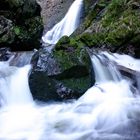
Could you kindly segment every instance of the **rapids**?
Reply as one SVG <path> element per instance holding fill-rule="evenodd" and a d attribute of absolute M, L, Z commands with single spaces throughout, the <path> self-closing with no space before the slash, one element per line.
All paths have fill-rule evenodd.
<path fill-rule="evenodd" d="M 96 82 L 82 97 L 69 103 L 39 103 L 33 100 L 29 87 L 28 82 L 28 74 L 31 68 L 31 65 L 26 65 L 20 68 L 13 66 L 9 66 L 8 62 L 0 62 L 0 105 L 1 103 L 0 112 L 0 140 L 136 140 L 140 139 L 140 108 L 140 99 L 139 92 L 138 88 L 133 86 L 133 82 L 122 75 L 118 69 L 117 65 L 122 65 L 127 68 L 137 71 L 140 70 L 137 66 L 140 62 L 140 60 L 137 60 L 129 56 L 125 55 L 114 54 L 110 54 L 106 52 L 103 52 L 96 55 L 91 56 Z M 128 57 L 130 57 L 129 61 L 129 65 L 124 65 L 125 64 L 121 61 L 122 57 L 127 63 Z M 133 65 L 136 63 L 137 65 L 133 67 L 128 66 Z"/>

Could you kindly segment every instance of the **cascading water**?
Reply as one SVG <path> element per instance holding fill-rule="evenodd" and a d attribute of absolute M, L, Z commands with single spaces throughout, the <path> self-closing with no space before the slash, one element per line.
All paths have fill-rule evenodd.
<path fill-rule="evenodd" d="M 52 44 L 56 44 L 57 42 L 62 36 L 67 35 L 67 36 L 71 35 L 78 26 L 80 22 L 81 9 L 82 9 L 83 0 L 75 0 L 73 4 L 71 6 L 64 18 L 58 23 L 49 31 L 42 37 L 42 39 L 45 43 Z"/>
<path fill-rule="evenodd" d="M 13 66 L 9 67 L 8 65 L 4 66 L 4 64 L 0 69 L 0 87 L 1 105 L 8 106 L 6 105 L 10 106 L 16 104 L 14 105 L 21 104 L 25 104 L 29 102 L 29 103 L 33 101 L 32 96 L 31 96 L 28 84 L 28 78 L 27 76 L 29 68 L 30 70 L 30 65 L 28 65 L 24 67 L 19 69 Z"/>
<path fill-rule="evenodd" d="M 76 101 L 69 103 L 55 103 L 43 105 L 37 104 L 32 100 L 31 96 L 27 82 L 28 73 L 30 66 L 28 65 L 21 68 L 10 67 L 7 63 L 0 63 L 0 86 L 5 88 L 0 88 L 0 97 L 2 106 L 0 109 L 0 140 L 136 140 L 140 139 L 140 121 L 139 117 L 140 113 L 140 98 L 137 90 L 132 90 L 132 86 L 131 82 L 126 80 L 120 73 L 117 69 L 117 65 L 125 65 L 119 61 L 123 56 L 124 59 L 129 56 L 114 54 L 102 53 L 97 55 L 92 56 L 93 67 L 94 69 L 96 81 L 95 85 L 88 90 L 83 96 Z M 133 59 L 133 62 L 137 62 L 137 66 L 140 62 L 140 60 Z M 133 70 L 140 70 L 136 67 L 133 67 Z M 6 67 L 8 71 L 4 71 Z M 132 65 L 131 61 L 128 63 Z M 17 85 L 20 78 L 21 80 Z"/>
<path fill-rule="evenodd" d="M 36 106 L 31 94 L 30 91 L 28 83 L 28 75 L 31 68 L 31 65 L 26 65 L 20 68 L 14 66 L 10 66 L 9 64 L 10 60 L 6 62 L 0 62 L 0 140 L 39 140 L 41 136 L 43 131 L 41 131 L 42 127 L 43 124 L 44 126 L 43 119 L 44 115 L 42 115 L 40 110 L 38 106 Z"/>

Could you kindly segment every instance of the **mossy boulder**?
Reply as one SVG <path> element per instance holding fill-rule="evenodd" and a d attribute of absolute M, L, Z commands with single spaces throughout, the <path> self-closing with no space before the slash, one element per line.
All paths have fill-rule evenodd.
<path fill-rule="evenodd" d="M 52 52 L 48 52 L 47 48 L 44 48 L 38 51 L 35 55 L 32 61 L 33 66 L 33 71 L 31 75 L 30 86 L 34 97 L 34 94 L 36 98 L 36 96 L 45 97 L 41 99 L 45 100 L 44 99 L 48 100 L 49 99 L 53 100 L 54 99 L 50 97 L 51 94 L 55 95 L 55 96 L 54 100 L 58 100 L 75 99 L 79 98 L 80 96 L 84 94 L 87 89 L 93 84 L 92 81 L 92 69 L 90 58 L 88 53 L 87 52 L 85 47 L 81 47 L 82 45 L 80 44 L 75 40 L 69 38 L 69 37 L 65 36 L 56 44 L 55 48 Z M 41 80 L 41 87 L 44 87 L 43 89 L 44 90 L 35 90 L 40 88 L 39 84 L 40 78 L 45 80 Z M 53 91 L 51 90 L 47 90 L 45 87 L 50 87 L 49 86 L 49 82 L 54 84 L 51 84 Z M 41 73 L 39 77 L 35 76 L 38 72 Z M 47 76 L 46 80 L 44 79 L 43 75 Z M 68 46 L 65 44 L 69 44 Z"/>

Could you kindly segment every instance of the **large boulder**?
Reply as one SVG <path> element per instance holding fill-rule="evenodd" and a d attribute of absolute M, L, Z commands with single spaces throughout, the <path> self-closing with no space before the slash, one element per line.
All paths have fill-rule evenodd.
<path fill-rule="evenodd" d="M 42 20 L 40 14 L 40 8 L 38 4 L 37 4 L 35 0 L 4 0 L 6 1 L 2 1 L 0 5 L 0 16 L 1 14 L 0 21 L 0 47 L 9 47 L 14 50 L 29 50 L 33 48 L 39 48 L 40 44 L 40 40 L 42 33 L 43 26 L 42 24 Z"/>
<path fill-rule="evenodd" d="M 92 68 L 90 59 L 89 55 L 86 50 L 86 48 L 81 47 L 78 43 L 73 40 L 69 40 L 69 38 L 67 37 L 63 37 L 58 43 L 55 47 L 55 48 L 51 53 L 45 48 L 42 49 L 37 52 L 34 56 L 32 60 L 33 68 L 33 70 L 30 76 L 30 80 L 29 80 L 31 91 L 35 99 L 38 99 L 46 101 L 51 100 L 57 100 L 76 99 L 83 95 L 88 88 L 93 84 L 92 81 L 91 70 Z M 66 44 L 64 44 L 67 42 L 71 42 L 68 47 Z M 65 43 L 62 43 L 65 39 Z"/>

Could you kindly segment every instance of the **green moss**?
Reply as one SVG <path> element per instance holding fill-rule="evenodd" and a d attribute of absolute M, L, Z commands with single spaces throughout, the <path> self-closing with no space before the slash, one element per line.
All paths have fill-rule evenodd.
<path fill-rule="evenodd" d="M 84 92 L 90 87 L 91 81 L 89 78 L 90 77 L 83 77 L 79 78 L 75 78 L 62 80 L 62 83 L 67 87 L 69 87 L 75 91 L 79 91 L 77 92 L 81 91 L 83 93 Z"/>
<path fill-rule="evenodd" d="M 126 8 L 126 1 L 128 0 L 112 0 L 112 1 L 108 7 L 107 8 L 106 12 L 105 12 L 101 22 L 103 27 L 108 27 L 108 25 L 109 25 L 117 20 L 118 20 L 118 19 L 121 15 L 121 14 Z"/>
<path fill-rule="evenodd" d="M 57 50 L 61 50 L 63 47 L 63 49 L 67 48 L 67 44 L 71 43 L 70 42 L 70 38 L 67 36 L 63 36 L 57 43 L 55 46 L 55 47 Z"/>
<path fill-rule="evenodd" d="M 138 34 L 132 38 L 131 41 L 132 44 L 139 47 L 140 43 L 140 35 Z"/>
<path fill-rule="evenodd" d="M 105 1 L 99 1 L 95 7 L 95 8 L 101 6 L 105 7 L 105 9 L 99 19 L 89 20 L 90 18 L 87 18 L 85 22 L 86 24 L 87 22 L 86 26 L 89 26 L 85 33 L 84 33 L 81 35 L 79 35 L 79 40 L 85 44 L 87 46 L 92 47 L 98 45 L 102 45 L 106 44 L 110 46 L 120 46 L 128 43 L 132 40 L 133 44 L 136 39 L 134 39 L 140 32 L 140 10 L 139 12 L 140 1 L 132 0 L 123 0 L 125 1 L 119 0 L 112 0 L 110 3 L 110 4 L 105 3 Z M 89 17 L 91 16 L 93 18 L 96 17 L 97 19 L 97 15 L 95 16 L 91 14 L 91 15 L 89 13 Z M 93 14 L 95 14 L 96 13 L 94 9 L 92 9 Z"/>
<path fill-rule="evenodd" d="M 14 29 L 15 34 L 18 35 L 20 34 L 20 28 L 17 26 L 15 26 Z"/>
<path fill-rule="evenodd" d="M 61 81 L 63 85 L 75 91 L 76 97 L 80 97 L 91 85 L 91 80 L 90 73 L 91 67 L 90 69 L 91 63 L 91 62 L 88 54 L 86 50 L 83 46 L 84 45 L 78 38 L 64 37 L 56 44 L 53 54 L 57 63 L 61 69 L 62 73 L 56 77 L 56 79 Z"/>
<path fill-rule="evenodd" d="M 63 50 L 59 50 L 59 51 L 54 52 L 54 56 L 55 54 L 56 59 L 61 66 L 62 70 L 63 71 L 72 67 L 76 66 L 77 65 L 81 65 L 78 58 L 81 57 L 78 55 L 80 55 L 77 50 L 75 51 L 68 52 Z"/>
<path fill-rule="evenodd" d="M 89 57 L 87 53 L 85 48 L 84 47 L 84 43 L 83 43 L 78 39 L 80 38 L 72 38 L 64 37 L 56 44 L 54 52 L 54 57 L 55 55 L 56 59 L 61 66 L 62 70 L 65 70 L 73 67 L 79 65 L 86 65 L 88 66 L 90 62 L 89 61 Z"/>
<path fill-rule="evenodd" d="M 102 12 L 110 2 L 110 0 L 98 0 L 98 2 L 95 0 L 84 0 L 85 10 L 85 15 L 86 15 L 84 20 L 83 21 L 83 22 L 80 26 L 73 34 L 73 36 L 76 35 L 78 35 L 82 33 L 89 27 L 97 20 L 101 19 L 102 15 Z"/>
<path fill-rule="evenodd" d="M 128 9 L 123 12 L 122 13 L 120 17 L 116 21 L 112 22 L 108 25 L 108 29 L 107 32 L 108 34 L 105 40 L 105 42 L 110 44 L 114 46 L 119 46 L 125 43 L 130 41 L 138 32 L 139 34 L 140 28 L 140 13 L 138 11 L 130 9 L 129 7 Z"/>
<path fill-rule="evenodd" d="M 85 46 L 92 47 L 94 46 L 103 44 L 106 36 L 105 36 L 104 32 L 103 34 L 101 33 L 92 34 L 88 33 L 83 33 L 79 38 L 79 40 L 85 44 Z"/>

